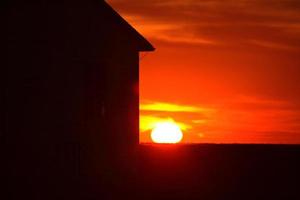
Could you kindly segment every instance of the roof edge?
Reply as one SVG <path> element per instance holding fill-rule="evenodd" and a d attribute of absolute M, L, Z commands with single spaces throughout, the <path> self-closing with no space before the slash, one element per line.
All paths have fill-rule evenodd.
<path fill-rule="evenodd" d="M 131 25 L 115 10 L 114 11 L 113 7 L 104 0 L 103 1 L 106 5 L 106 6 L 110 8 L 114 14 L 128 26 L 138 38 L 138 40 L 141 42 L 138 45 L 138 50 L 142 52 L 153 51 L 155 50 L 154 46 L 141 34 Z"/>

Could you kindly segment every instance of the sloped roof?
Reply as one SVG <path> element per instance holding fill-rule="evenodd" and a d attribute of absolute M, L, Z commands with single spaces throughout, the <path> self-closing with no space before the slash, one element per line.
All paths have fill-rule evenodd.
<path fill-rule="evenodd" d="M 139 51 L 154 51 L 155 49 L 149 41 L 147 40 L 135 29 L 123 18 L 107 3 L 103 0 L 102 2 L 103 2 L 104 9 L 106 9 L 111 14 L 113 19 L 118 22 L 126 32 L 129 36 L 129 37 L 133 39 L 137 45 Z"/>

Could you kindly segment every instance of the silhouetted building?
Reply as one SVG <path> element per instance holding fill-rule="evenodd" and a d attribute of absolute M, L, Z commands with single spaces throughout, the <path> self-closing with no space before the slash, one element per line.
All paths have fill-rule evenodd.
<path fill-rule="evenodd" d="M 80 188 L 85 188 L 84 184 L 89 181 L 109 188 L 109 184 L 115 185 L 120 176 L 115 176 L 114 169 L 119 169 L 131 156 L 130 152 L 137 146 L 138 142 L 139 97 L 138 93 L 139 75 L 139 51 L 154 51 L 153 46 L 104 1 L 98 0 L 64 0 L 60 1 L 40 0 L 29 0 L 8 2 L 5 14 L 7 19 L 7 27 L 3 28 L 8 37 L 8 64 L 5 70 L 5 136 L 8 153 L 9 174 L 15 178 L 8 180 L 9 191 L 12 196 L 33 199 L 73 199 L 77 197 L 76 188 L 81 184 Z M 92 183 L 87 189 L 92 189 Z"/>

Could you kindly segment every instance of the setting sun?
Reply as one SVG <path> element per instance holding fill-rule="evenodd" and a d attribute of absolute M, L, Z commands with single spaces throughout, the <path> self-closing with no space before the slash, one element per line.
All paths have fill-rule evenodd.
<path fill-rule="evenodd" d="M 151 133 L 151 139 L 156 143 L 178 143 L 182 140 L 183 136 L 182 132 L 180 128 L 176 123 L 172 122 L 161 122 L 156 124 Z"/>

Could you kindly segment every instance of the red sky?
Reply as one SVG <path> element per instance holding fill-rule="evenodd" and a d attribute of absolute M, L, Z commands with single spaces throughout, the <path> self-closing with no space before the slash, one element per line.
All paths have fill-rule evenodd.
<path fill-rule="evenodd" d="M 200 143 L 294 143 L 300 144 L 300 0 L 208 0 L 204 1 L 194 0 L 109 0 L 108 2 L 132 25 L 156 47 L 156 52 L 141 55 L 140 75 L 141 123 L 140 142 L 150 142 L 151 123 L 156 120 L 173 120 L 180 124 L 184 134 L 183 142 Z"/>

